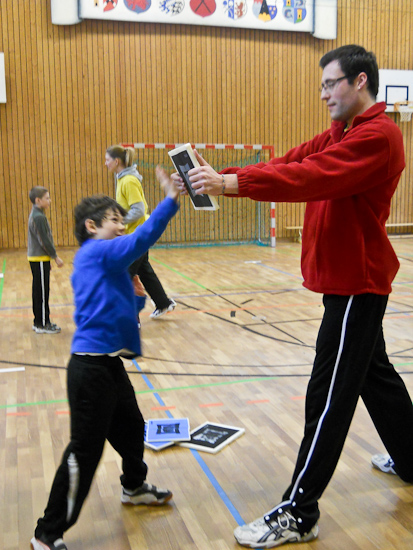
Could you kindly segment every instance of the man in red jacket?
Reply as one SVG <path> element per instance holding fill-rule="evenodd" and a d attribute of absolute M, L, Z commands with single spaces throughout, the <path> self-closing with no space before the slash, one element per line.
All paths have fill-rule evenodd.
<path fill-rule="evenodd" d="M 239 544 L 255 548 L 272 548 L 288 542 L 304 542 L 317 538 L 319 513 L 318 501 L 332 476 L 340 456 L 359 397 L 363 400 L 389 455 L 375 455 L 372 460 L 374 466 L 388 473 L 396 473 L 406 482 L 413 482 L 413 405 L 403 381 L 390 363 L 386 353 L 382 322 L 393 280 L 399 268 L 399 262 L 387 236 L 385 223 L 389 215 L 391 199 L 405 165 L 401 131 L 384 113 L 385 103 L 375 103 L 378 87 L 378 68 L 374 54 L 359 46 L 349 45 L 333 50 L 322 57 L 321 99 L 326 102 L 333 122 L 330 129 L 288 152 L 285 156 L 252 166 L 224 169 L 220 175 L 197 154 L 201 166 L 189 172 L 190 181 L 197 193 L 246 197 L 256 200 L 282 202 L 307 202 L 302 239 L 302 271 L 306 288 L 323 294 L 324 314 L 317 340 L 315 361 L 307 391 L 305 429 L 291 483 L 278 505 L 254 522 L 235 529 L 234 534 Z"/>

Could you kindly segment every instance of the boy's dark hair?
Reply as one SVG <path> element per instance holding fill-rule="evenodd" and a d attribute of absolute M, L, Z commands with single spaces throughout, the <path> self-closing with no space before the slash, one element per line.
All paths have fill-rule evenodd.
<path fill-rule="evenodd" d="M 325 54 L 320 61 L 320 66 L 323 70 L 327 65 L 333 61 L 338 61 L 342 70 L 346 76 L 350 85 L 361 72 L 365 72 L 368 78 L 367 84 L 367 88 L 371 96 L 375 99 L 378 93 L 379 79 L 379 72 L 376 58 L 373 52 L 367 52 L 363 47 L 356 45 L 346 45 L 333 50 Z"/>
<path fill-rule="evenodd" d="M 126 216 L 126 211 L 113 199 L 105 195 L 95 195 L 84 199 L 74 208 L 75 228 L 75 236 L 81 246 L 82 244 L 91 237 L 86 228 L 85 222 L 88 218 L 95 222 L 97 227 L 101 227 L 102 221 L 105 217 L 108 210 L 117 211 L 123 216 Z"/>
<path fill-rule="evenodd" d="M 30 200 L 34 205 L 35 203 L 36 198 L 42 199 L 43 197 L 48 191 L 49 190 L 44 187 L 38 186 L 34 186 L 29 192 L 29 196 Z"/>

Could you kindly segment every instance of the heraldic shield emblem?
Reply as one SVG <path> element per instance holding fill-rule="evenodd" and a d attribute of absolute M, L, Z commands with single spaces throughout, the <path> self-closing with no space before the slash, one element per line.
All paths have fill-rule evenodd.
<path fill-rule="evenodd" d="M 266 22 L 273 20 L 277 14 L 276 0 L 254 0 L 252 9 L 255 16 L 261 21 Z"/>
<path fill-rule="evenodd" d="M 201 17 L 207 17 L 211 15 L 216 11 L 216 5 L 215 0 L 190 0 L 190 7 L 195 14 Z"/>
<path fill-rule="evenodd" d="M 104 0 L 103 3 L 103 11 L 105 12 L 110 11 L 116 7 L 118 3 L 118 0 Z M 96 2 L 95 5 L 97 5 Z"/>
<path fill-rule="evenodd" d="M 239 19 L 244 16 L 247 12 L 247 4 L 246 0 L 224 0 L 223 3 L 224 9 L 226 14 L 230 19 L 235 20 Z"/>
<path fill-rule="evenodd" d="M 151 4 L 151 0 L 124 0 L 125 6 L 130 10 L 138 14 L 146 11 L 150 8 Z"/>
<path fill-rule="evenodd" d="M 282 12 L 286 20 L 291 23 L 298 23 L 302 22 L 305 18 L 307 13 L 306 6 L 306 0 L 283 0 L 283 7 Z"/>
<path fill-rule="evenodd" d="M 159 8 L 163 14 L 170 16 L 178 15 L 184 10 L 185 4 L 183 0 L 159 0 Z"/>

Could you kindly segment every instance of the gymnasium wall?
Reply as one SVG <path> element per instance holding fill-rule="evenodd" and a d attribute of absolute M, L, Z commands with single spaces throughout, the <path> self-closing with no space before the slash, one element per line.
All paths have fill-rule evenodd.
<path fill-rule="evenodd" d="M 18 248 L 26 246 L 26 225 L 30 207 L 28 192 L 34 184 L 49 187 L 53 201 L 49 215 L 57 246 L 74 246 L 72 208 L 83 196 L 98 192 L 113 195 L 113 178 L 103 165 L 106 146 L 119 142 L 180 143 L 185 142 L 274 144 L 276 156 L 329 126 L 329 115 L 319 96 L 320 70 L 317 63 L 324 52 L 346 43 L 358 43 L 376 52 L 380 68 L 413 69 L 411 44 L 413 17 L 412 0 L 338 0 L 338 39 L 333 41 L 318 40 L 306 33 L 297 33 L 173 25 L 91 21 L 64 27 L 51 25 L 50 1 L 4 0 L 0 5 L 0 49 L 5 55 L 7 104 L 0 104 L 0 207 L 1 229 L 0 248 Z M 401 123 L 407 155 L 407 167 L 396 195 L 390 222 L 413 222 L 413 152 L 412 123 Z M 285 225 L 300 225 L 304 205 L 277 205 L 278 236 L 285 236 Z M 183 241 L 184 237 L 177 234 L 176 241 Z M 398 115 L 390 114 L 394 119 L 399 123 Z"/>

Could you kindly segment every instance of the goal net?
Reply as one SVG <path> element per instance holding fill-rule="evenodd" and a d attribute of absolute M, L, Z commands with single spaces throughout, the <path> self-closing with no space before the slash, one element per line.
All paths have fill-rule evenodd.
<path fill-rule="evenodd" d="M 216 212 L 194 210 L 189 197 L 182 197 L 180 211 L 169 224 L 167 229 L 158 242 L 158 245 L 190 246 L 211 244 L 256 243 L 267 245 L 271 244 L 271 203 L 258 202 L 243 198 L 236 199 L 220 196 L 218 200 L 220 207 Z M 137 154 L 136 166 L 143 178 L 143 190 L 151 211 L 163 197 L 162 191 L 155 179 L 155 167 L 160 164 L 169 174 L 175 170 L 167 152 L 179 145 L 177 144 L 164 144 L 124 143 L 123 146 L 133 146 Z M 264 145 L 194 144 L 197 150 L 215 170 L 219 171 L 228 166 L 237 166 L 241 167 L 270 160 L 273 156 L 273 147 Z"/>

